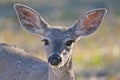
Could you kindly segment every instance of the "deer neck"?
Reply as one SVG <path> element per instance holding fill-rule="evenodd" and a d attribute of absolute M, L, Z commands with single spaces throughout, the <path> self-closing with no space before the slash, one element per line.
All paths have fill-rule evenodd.
<path fill-rule="evenodd" d="M 68 61 L 63 67 L 59 68 L 53 68 L 49 66 L 49 75 L 48 73 L 49 77 L 48 79 L 51 80 L 75 80 L 74 77 L 74 75 L 72 67 L 72 58 L 70 57 Z"/>

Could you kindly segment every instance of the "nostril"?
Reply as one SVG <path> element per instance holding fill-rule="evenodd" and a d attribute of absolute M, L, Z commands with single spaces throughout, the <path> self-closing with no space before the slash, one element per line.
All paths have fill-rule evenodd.
<path fill-rule="evenodd" d="M 55 55 L 55 54 L 51 56 L 50 56 L 48 60 L 48 62 L 52 65 L 59 65 L 57 64 L 61 63 L 61 61 L 62 61 L 60 56 L 59 55 Z"/>
<path fill-rule="evenodd" d="M 60 60 L 56 57 L 51 57 L 49 62 L 50 62 L 51 65 L 58 65 L 59 61 Z"/>

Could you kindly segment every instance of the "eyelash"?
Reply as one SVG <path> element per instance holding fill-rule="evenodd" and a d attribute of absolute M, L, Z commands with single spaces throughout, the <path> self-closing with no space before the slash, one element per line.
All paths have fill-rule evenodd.
<path fill-rule="evenodd" d="M 74 41 L 73 40 L 69 40 L 67 41 L 66 41 L 65 45 L 67 46 L 71 46 Z"/>
<path fill-rule="evenodd" d="M 41 40 L 44 41 L 44 45 L 46 46 L 49 45 L 49 41 L 46 39 Z"/>

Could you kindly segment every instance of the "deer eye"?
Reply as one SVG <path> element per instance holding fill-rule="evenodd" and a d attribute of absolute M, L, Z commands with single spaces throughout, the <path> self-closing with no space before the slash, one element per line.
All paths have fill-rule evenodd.
<path fill-rule="evenodd" d="M 41 40 L 44 41 L 44 45 L 46 46 L 49 45 L 49 41 L 46 39 Z"/>
<path fill-rule="evenodd" d="M 73 40 L 69 40 L 64 44 L 67 46 L 71 46 L 74 41 Z"/>

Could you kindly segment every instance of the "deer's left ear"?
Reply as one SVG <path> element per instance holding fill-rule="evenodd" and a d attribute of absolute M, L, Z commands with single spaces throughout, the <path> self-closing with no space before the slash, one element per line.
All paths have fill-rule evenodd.
<path fill-rule="evenodd" d="M 99 9 L 97 9 L 90 11 L 86 13 L 82 16 L 81 15 L 80 19 L 78 19 L 72 27 L 67 30 L 70 32 L 72 32 L 72 34 L 75 38 L 79 38 L 80 37 L 89 35 L 96 31 L 101 23 L 104 17 L 104 16 L 107 12 L 107 10 L 103 8 Z"/>

